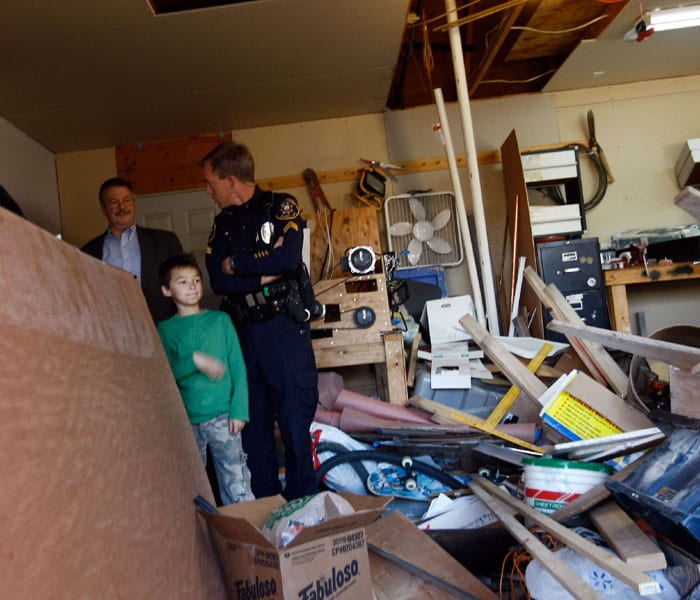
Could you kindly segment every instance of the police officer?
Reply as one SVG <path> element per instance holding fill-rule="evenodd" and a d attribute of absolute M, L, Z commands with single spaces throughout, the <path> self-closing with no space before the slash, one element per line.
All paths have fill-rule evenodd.
<path fill-rule="evenodd" d="M 236 327 L 247 366 L 250 398 L 250 422 L 243 432 L 243 445 L 252 477 L 252 491 L 257 498 L 281 493 L 275 437 L 275 420 L 278 424 L 284 448 L 285 468 L 284 496 L 289 500 L 317 492 L 317 486 L 311 451 L 310 428 L 318 400 L 316 363 L 311 342 L 308 317 L 299 293 L 299 275 L 302 271 L 303 221 L 295 198 L 287 194 L 263 191 L 255 184 L 253 156 L 245 145 L 226 141 L 207 154 L 201 163 L 207 191 L 221 210 L 215 219 L 206 250 L 206 263 L 212 289 L 216 294 L 225 295 L 221 308 L 229 313 Z"/>

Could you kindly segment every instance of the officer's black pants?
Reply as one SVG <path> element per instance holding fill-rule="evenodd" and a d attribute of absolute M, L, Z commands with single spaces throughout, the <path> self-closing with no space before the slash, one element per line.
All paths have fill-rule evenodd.
<path fill-rule="evenodd" d="M 289 500 L 317 492 L 316 479 L 312 456 L 309 428 L 314 416 L 318 400 L 317 371 L 308 324 L 296 324 L 286 313 L 280 313 L 270 320 L 237 328 L 247 367 L 250 404 L 250 420 L 243 432 L 243 445 L 251 473 L 253 494 L 258 498 L 280 493 L 274 425 L 277 420 L 284 448 L 285 462 L 285 488 L 282 494 Z"/>

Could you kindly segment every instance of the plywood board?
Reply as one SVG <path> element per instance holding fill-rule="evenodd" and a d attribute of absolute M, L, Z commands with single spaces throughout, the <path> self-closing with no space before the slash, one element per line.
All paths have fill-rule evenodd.
<path fill-rule="evenodd" d="M 215 554 L 194 509 L 193 500 L 198 493 L 213 502 L 211 490 L 175 383 L 138 284 L 129 274 L 99 262 L 24 220 L 0 210 L 0 354 L 0 377 L 3 383 L 0 393 L 0 474 L 0 524 L 5 552 L 0 553 L 3 598 L 226 598 Z"/>
<path fill-rule="evenodd" d="M 517 236 L 513 242 L 515 246 L 514 254 L 517 258 L 525 257 L 527 266 L 537 269 L 536 255 L 529 210 L 528 194 L 524 176 L 517 137 L 513 129 L 501 148 L 504 181 L 508 212 L 508 222 L 515 225 Z M 542 311 L 540 300 L 529 286 L 524 286 L 521 292 L 520 309 L 527 311 L 528 319 L 533 318 L 530 327 L 530 334 L 534 337 L 544 338 L 544 333 Z M 504 289 L 511 289 L 511 282 L 508 278 Z"/>
<path fill-rule="evenodd" d="M 483 600 L 495 600 L 496 595 L 471 573 L 403 515 L 399 512 L 393 512 L 366 527 L 368 543 L 370 550 L 374 547 L 384 556 L 391 556 L 414 572 L 424 572 L 427 579 L 432 580 L 434 584 L 441 582 L 445 585 L 437 586 L 443 590 L 453 590 L 452 595 L 435 597 L 471 597 Z M 414 590 L 413 598 L 423 597 Z M 373 582 L 376 576 L 373 571 Z M 431 598 L 435 596 L 425 596 Z"/>
<path fill-rule="evenodd" d="M 373 208 L 356 208 L 345 210 L 322 211 L 315 215 L 308 215 L 309 225 L 312 231 L 311 242 L 311 270 L 312 281 L 316 282 L 320 279 L 340 278 L 349 275 L 341 270 L 341 260 L 349 248 L 360 245 L 371 246 L 380 262 L 379 269 L 381 271 L 381 259 L 382 245 L 379 231 L 378 212 Z M 327 272 L 323 267 L 327 262 Z"/>

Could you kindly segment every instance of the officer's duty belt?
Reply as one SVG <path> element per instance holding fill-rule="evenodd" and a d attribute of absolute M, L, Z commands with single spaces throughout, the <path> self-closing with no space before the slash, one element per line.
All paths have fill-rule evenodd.
<path fill-rule="evenodd" d="M 278 314 L 286 310 L 290 289 L 289 283 L 285 281 L 264 286 L 261 290 L 243 295 L 231 295 L 227 296 L 221 308 L 229 313 L 236 324 L 244 324 L 261 322 L 269 320 Z"/>

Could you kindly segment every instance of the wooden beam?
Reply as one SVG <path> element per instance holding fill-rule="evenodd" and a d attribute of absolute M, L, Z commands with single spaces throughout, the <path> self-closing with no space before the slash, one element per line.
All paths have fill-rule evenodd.
<path fill-rule="evenodd" d="M 667 562 L 664 554 L 658 546 L 652 542 L 619 505 L 613 500 L 609 500 L 590 511 L 591 520 L 600 534 L 605 538 L 609 545 L 620 557 L 624 562 L 643 571 L 660 570 L 667 568 Z"/>
<path fill-rule="evenodd" d="M 540 454 L 544 454 L 545 450 L 540 447 L 514 436 L 504 430 L 507 425 L 498 425 L 495 427 L 487 426 L 483 419 L 437 402 L 415 395 L 408 399 L 410 405 L 415 406 L 433 414 L 434 420 L 439 423 L 446 425 L 451 424 L 466 424 L 476 429 L 500 438 L 513 444 Z"/>
<path fill-rule="evenodd" d="M 574 338 L 569 340 L 572 346 L 589 369 L 594 378 L 603 384 L 608 383 L 620 395 L 624 397 L 627 392 L 629 384 L 627 376 L 602 346 L 595 342 Z M 540 298 L 542 302 L 551 312 L 553 317 L 561 321 L 579 324 L 583 324 L 582 320 L 554 284 L 546 285 L 533 268 L 529 266 L 525 268 L 525 277 L 531 287 Z"/>
<path fill-rule="evenodd" d="M 468 485 L 472 491 L 496 516 L 504 526 L 530 553 L 535 559 L 539 560 L 542 567 L 548 572 L 577 600 L 600 600 L 601 596 L 587 584 L 583 578 L 545 546 L 534 534 L 517 520 L 513 509 L 488 492 L 476 481 L 472 480 Z"/>
<path fill-rule="evenodd" d="M 474 342 L 478 344 L 489 358 L 500 367 L 503 372 L 513 385 L 517 386 L 521 391 L 537 408 L 538 412 L 541 408 L 539 398 L 548 388 L 534 375 L 497 340 L 470 315 L 466 315 L 459 320 L 463 328 L 471 335 Z"/>
<path fill-rule="evenodd" d="M 614 348 L 653 359 L 659 360 L 682 369 L 691 370 L 700 360 L 700 348 L 618 332 L 577 323 L 571 323 L 558 320 L 553 320 L 547 325 L 547 329 L 570 336 L 597 342 L 608 348 Z"/>
<path fill-rule="evenodd" d="M 517 499 L 483 477 L 476 477 L 469 482 L 468 486 L 477 495 L 477 490 L 483 490 L 535 523 L 550 533 L 560 541 L 582 556 L 592 561 L 628 585 L 642 596 L 660 592 L 660 586 L 658 582 L 638 569 L 626 564 L 616 556 L 605 551 L 588 540 L 578 535 L 556 521 Z"/>

